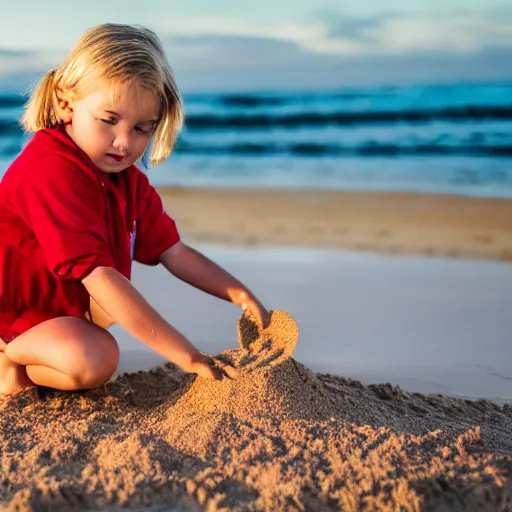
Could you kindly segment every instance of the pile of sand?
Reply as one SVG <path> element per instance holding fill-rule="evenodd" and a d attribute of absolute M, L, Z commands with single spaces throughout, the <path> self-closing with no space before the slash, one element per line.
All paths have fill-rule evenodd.
<path fill-rule="evenodd" d="M 441 510 L 512 511 L 512 406 L 499 406 L 484 400 L 472 401 L 408 393 L 389 385 L 369 386 L 327 374 L 314 374 L 290 357 L 297 340 L 293 322 L 283 312 L 274 312 L 269 328 L 261 335 L 243 316 L 239 323 L 240 349 L 223 352 L 217 357 L 235 364 L 240 378 L 213 382 L 186 375 L 170 364 L 147 372 L 125 374 L 104 389 L 72 394 L 41 389 L 38 397 L 27 394 L 4 403 L 0 413 L 1 451 L 0 502 L 10 510 L 116 510 L 120 509 L 177 510 L 315 510 Z"/>

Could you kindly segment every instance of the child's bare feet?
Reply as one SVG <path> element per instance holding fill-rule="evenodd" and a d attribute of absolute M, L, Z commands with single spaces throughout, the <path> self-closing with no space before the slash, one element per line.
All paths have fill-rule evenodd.
<path fill-rule="evenodd" d="M 24 367 L 10 361 L 3 352 L 5 344 L 1 339 L 0 342 L 0 397 L 3 397 L 16 394 L 29 388 L 34 386 L 34 384 L 29 378 Z"/>

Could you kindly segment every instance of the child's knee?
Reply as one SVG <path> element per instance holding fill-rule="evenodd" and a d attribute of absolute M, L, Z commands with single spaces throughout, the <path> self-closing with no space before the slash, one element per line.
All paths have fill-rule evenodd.
<path fill-rule="evenodd" d="M 114 338 L 107 332 L 101 334 L 101 338 L 95 341 L 97 344 L 94 350 L 87 350 L 86 355 L 78 365 L 73 373 L 73 378 L 77 383 L 77 387 L 84 389 L 97 387 L 106 383 L 116 371 L 119 361 L 119 348 Z"/>
<path fill-rule="evenodd" d="M 99 387 L 107 383 L 115 372 L 115 370 L 110 373 L 85 373 L 79 377 L 75 377 L 75 383 L 77 389 L 91 389 Z"/>
<path fill-rule="evenodd" d="M 105 330 L 104 336 L 103 347 L 101 351 L 101 359 L 103 360 L 107 367 L 112 369 L 111 373 L 113 373 L 117 368 L 119 361 L 120 353 L 118 344 L 114 337 L 109 333 Z"/>
<path fill-rule="evenodd" d="M 110 379 L 114 374 L 117 368 L 117 364 L 113 360 L 109 360 L 98 366 L 87 365 L 82 368 L 81 371 L 75 372 L 72 377 L 75 383 L 77 389 L 88 389 L 101 386 L 110 380 Z"/>

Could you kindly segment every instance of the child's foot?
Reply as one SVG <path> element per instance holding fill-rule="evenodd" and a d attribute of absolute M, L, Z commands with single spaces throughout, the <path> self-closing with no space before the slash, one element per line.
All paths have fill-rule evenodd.
<path fill-rule="evenodd" d="M 34 383 L 29 378 L 24 367 L 10 361 L 3 352 L 3 346 L 0 346 L 0 397 L 6 397 L 4 396 L 14 395 L 34 386 Z M 0 339 L 0 344 L 4 343 Z"/>

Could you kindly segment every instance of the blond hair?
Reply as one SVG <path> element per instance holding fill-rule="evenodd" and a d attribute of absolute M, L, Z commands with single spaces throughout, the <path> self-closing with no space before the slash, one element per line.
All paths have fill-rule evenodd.
<path fill-rule="evenodd" d="M 159 97 L 161 105 L 161 113 L 153 135 L 148 166 L 154 166 L 166 159 L 171 154 L 179 132 L 183 127 L 184 113 L 183 102 L 162 45 L 155 33 L 143 27 L 115 24 L 103 24 L 90 29 L 84 33 L 70 52 L 62 65 L 49 71 L 39 82 L 34 89 L 26 105 L 21 121 L 22 127 L 30 133 L 41 129 L 54 127 L 63 122 L 59 102 L 59 92 L 65 92 L 77 97 L 92 89 L 95 80 L 102 79 L 117 87 L 122 86 L 134 80 L 144 87 L 155 92 Z"/>

